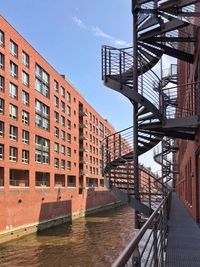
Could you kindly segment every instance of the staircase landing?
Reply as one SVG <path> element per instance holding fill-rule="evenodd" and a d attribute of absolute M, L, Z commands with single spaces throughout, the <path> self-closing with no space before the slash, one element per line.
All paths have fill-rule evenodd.
<path fill-rule="evenodd" d="M 166 267 L 200 267 L 200 229 L 191 217 L 186 209 L 179 199 L 175 192 L 172 195 L 172 199 L 170 215 L 170 219 L 168 225 L 169 225 L 168 244 L 166 254 Z"/>

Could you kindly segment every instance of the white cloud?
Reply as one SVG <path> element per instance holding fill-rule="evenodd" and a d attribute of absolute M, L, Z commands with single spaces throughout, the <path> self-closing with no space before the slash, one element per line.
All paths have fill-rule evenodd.
<path fill-rule="evenodd" d="M 115 39 L 113 41 L 114 45 L 119 46 L 127 47 L 132 46 L 131 44 L 123 40 L 119 40 Z"/>
<path fill-rule="evenodd" d="M 74 23 L 78 26 L 83 29 L 87 29 L 87 27 L 80 18 L 79 18 L 75 16 L 72 18 L 72 19 Z"/>
<path fill-rule="evenodd" d="M 107 39 L 111 39 L 112 41 L 113 37 L 112 36 L 107 34 L 104 32 L 98 27 L 91 27 L 92 30 L 94 35 L 97 36 L 102 37 Z"/>
<path fill-rule="evenodd" d="M 111 41 L 111 42 L 114 46 L 127 47 L 131 46 L 132 45 L 124 40 L 118 39 L 113 36 L 110 35 L 106 33 L 100 28 L 97 26 L 89 26 L 84 23 L 81 19 L 75 16 L 72 19 L 75 24 L 82 29 L 87 30 L 88 30 L 96 37 L 100 37 Z"/>

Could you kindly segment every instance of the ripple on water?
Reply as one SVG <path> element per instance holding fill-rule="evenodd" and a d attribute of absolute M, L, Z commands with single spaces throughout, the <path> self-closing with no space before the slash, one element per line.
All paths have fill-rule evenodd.
<path fill-rule="evenodd" d="M 119 254 L 134 235 L 134 210 L 126 206 L 92 215 L 85 218 L 80 218 L 72 223 L 68 223 L 49 229 L 42 231 L 37 234 L 32 234 L 10 242 L 0 245 L 0 267 L 7 267 L 69 267 L 94 267 L 105 267 L 110 265 Z"/>

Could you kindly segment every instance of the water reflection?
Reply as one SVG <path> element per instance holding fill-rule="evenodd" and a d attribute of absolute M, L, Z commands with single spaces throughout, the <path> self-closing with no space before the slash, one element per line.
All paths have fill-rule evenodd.
<path fill-rule="evenodd" d="M 37 234 L 32 234 L 14 241 L 9 242 L 5 244 L 0 245 L 0 266 L 5 267 L 26 267 L 49 267 L 53 266 L 60 267 L 70 266 L 81 267 L 103 267 L 110 266 L 114 259 L 118 256 L 120 252 L 134 235 L 134 210 L 125 206 L 109 211 L 98 213 L 98 215 L 92 215 L 86 218 L 82 218 L 77 220 L 72 223 L 68 223 L 49 229 L 42 231 Z"/>

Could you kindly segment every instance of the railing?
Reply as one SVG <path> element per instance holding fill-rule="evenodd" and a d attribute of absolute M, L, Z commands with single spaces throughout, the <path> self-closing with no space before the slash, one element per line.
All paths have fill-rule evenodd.
<path fill-rule="evenodd" d="M 47 181 L 43 180 L 36 180 L 35 184 L 37 188 L 38 187 L 50 187 L 50 181 L 45 180 Z"/>
<path fill-rule="evenodd" d="M 74 182 L 68 182 L 67 185 L 67 187 L 76 187 L 76 183 Z"/>
<path fill-rule="evenodd" d="M 160 266 L 160 267 L 164 266 L 165 254 L 166 247 L 167 243 L 167 221 L 169 217 L 169 213 L 171 196 L 171 191 L 162 201 L 158 207 L 153 213 L 132 241 L 128 245 L 117 259 L 112 265 L 112 267 L 121 267 L 128 266 L 126 267 L 137 266 L 151 266 L 156 267 Z"/>
<path fill-rule="evenodd" d="M 108 46 L 102 46 L 102 79 L 111 76 L 115 79 L 121 84 L 127 84 L 133 89 L 133 84 L 132 80 L 133 80 L 132 74 L 134 61 L 133 52 L 133 48 L 118 49 Z M 160 99 L 159 92 L 153 90 L 153 85 L 155 81 L 160 82 L 159 78 L 150 68 L 147 72 L 144 67 L 147 64 L 149 64 L 148 60 L 142 53 L 138 51 L 138 71 L 140 75 L 138 81 L 138 92 L 142 95 L 158 108 L 160 107 Z"/>
<path fill-rule="evenodd" d="M 108 186 L 112 187 L 113 186 L 125 192 L 130 195 L 135 195 L 134 184 L 134 168 L 133 155 L 134 151 L 133 144 L 133 126 L 126 129 L 111 135 L 105 138 L 102 143 L 102 167 L 107 177 Z M 147 170 L 141 166 L 139 168 L 139 194 L 141 202 L 147 206 L 151 209 L 157 208 L 163 195 L 167 192 L 167 188 L 161 183 L 156 175 Z M 138 145 L 141 149 L 145 144 L 147 147 L 147 151 L 151 146 L 149 139 L 148 141 L 149 136 L 151 141 L 153 140 L 153 136 L 146 132 L 140 132 L 140 136 L 138 140 Z"/>
<path fill-rule="evenodd" d="M 4 187 L 4 180 L 2 179 L 0 179 L 0 187 Z"/>
<path fill-rule="evenodd" d="M 171 64 L 169 68 L 166 68 L 162 70 L 162 78 L 164 78 L 168 77 L 173 78 L 175 76 L 177 76 L 177 64 Z"/>
<path fill-rule="evenodd" d="M 10 179 L 10 186 L 21 187 L 28 187 L 29 185 L 29 181 L 27 180 L 16 180 L 12 179 L 11 181 Z"/>
<path fill-rule="evenodd" d="M 200 82 L 195 82 L 197 83 L 185 84 L 176 86 L 169 88 L 164 88 L 162 92 L 162 95 L 163 117 L 169 119 L 179 118 L 183 118 L 192 116 L 196 115 L 200 112 L 199 107 L 198 98 L 199 92 L 199 88 Z"/>

